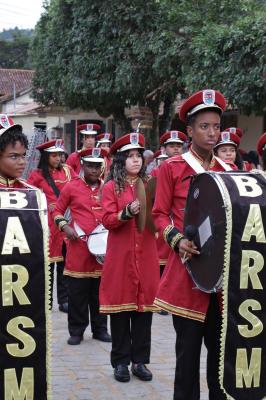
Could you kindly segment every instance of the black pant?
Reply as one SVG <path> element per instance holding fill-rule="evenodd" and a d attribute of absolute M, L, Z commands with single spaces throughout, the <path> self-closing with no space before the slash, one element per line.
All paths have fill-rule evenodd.
<path fill-rule="evenodd" d="M 219 353 L 219 345 L 221 321 L 221 317 L 216 294 L 211 294 L 210 302 L 205 322 L 204 323 L 173 315 L 173 323 L 177 334 L 176 343 L 176 365 L 174 389 L 174 400 L 200 400 L 200 354 L 203 338 L 208 352 L 207 357 L 207 381 L 209 389 L 209 400 L 226 400 L 226 397 L 220 388 L 218 377 Z"/>
<path fill-rule="evenodd" d="M 129 365 L 131 361 L 134 363 L 141 363 L 148 364 L 150 360 L 151 336 L 152 312 L 137 312 L 133 311 L 131 312 L 123 312 L 110 314 L 111 331 L 112 339 L 111 362 L 112 366 L 115 367 L 120 364 Z"/>
<path fill-rule="evenodd" d="M 104 332 L 107 332 L 107 316 L 99 313 L 99 292 L 100 278 L 78 278 L 68 277 L 68 328 L 71 336 L 82 336 L 89 323 L 89 314 L 90 312 L 91 328 L 92 333 L 97 334 Z"/>
<path fill-rule="evenodd" d="M 50 265 L 51 283 L 51 296 L 50 301 L 51 307 L 52 309 L 53 299 L 53 290 L 54 272 L 56 269 L 56 276 L 57 294 L 57 298 L 58 304 L 63 304 L 68 302 L 67 285 L 67 280 L 66 276 L 63 275 L 64 267 L 64 261 L 60 261 L 62 262 L 57 262 L 55 267 L 55 263 L 51 263 Z"/>

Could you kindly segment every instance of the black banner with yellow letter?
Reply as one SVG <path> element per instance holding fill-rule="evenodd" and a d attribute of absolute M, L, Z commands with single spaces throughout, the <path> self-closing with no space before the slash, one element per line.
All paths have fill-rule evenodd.
<path fill-rule="evenodd" d="M 227 234 L 225 250 L 225 255 L 223 289 L 223 315 L 222 338 L 220 365 L 220 383 L 228 399 L 239 400 L 260 400 L 266 398 L 266 329 L 266 298 L 264 289 L 266 289 L 266 270 L 265 266 L 266 250 L 266 182 L 264 173 L 260 172 L 254 173 L 240 173 L 221 174 L 221 183 L 227 199 L 226 209 L 227 219 Z"/>
<path fill-rule="evenodd" d="M 49 304 L 48 247 L 48 226 L 45 200 L 40 190 L 24 189 L 0 189 L 0 248 L 1 252 L 0 279 L 1 296 L 0 315 L 0 400 L 46 400 L 51 398 L 49 335 L 50 335 Z"/>

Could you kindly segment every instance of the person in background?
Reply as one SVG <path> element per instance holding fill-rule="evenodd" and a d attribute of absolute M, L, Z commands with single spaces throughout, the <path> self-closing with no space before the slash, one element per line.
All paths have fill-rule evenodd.
<path fill-rule="evenodd" d="M 152 150 L 146 149 L 148 150 L 144 150 L 143 154 L 144 160 L 145 171 L 147 175 L 150 175 L 153 169 L 156 165 L 154 158 L 154 154 Z"/>
<path fill-rule="evenodd" d="M 100 201 L 102 187 L 103 183 L 100 177 L 101 176 L 104 159 L 107 155 L 104 149 L 94 148 L 82 150 L 79 155 L 84 173 L 84 177 L 77 177 L 67 184 L 61 192 L 56 204 L 54 215 L 54 220 L 57 226 L 68 238 L 68 248 L 64 273 L 68 283 L 68 297 L 69 301 L 68 324 L 68 328 L 70 336 L 67 342 L 70 345 L 79 345 L 83 339 L 84 333 L 89 323 L 89 314 L 90 314 L 92 337 L 103 342 L 111 342 L 111 338 L 107 330 L 107 316 L 99 314 L 99 287 L 102 270 L 102 266 L 88 249 L 87 240 L 93 231 L 102 221 L 102 209 Z M 71 214 L 71 222 L 69 223 L 64 216 L 67 209 L 69 209 Z M 78 231 L 82 232 L 81 237 Z"/>
<path fill-rule="evenodd" d="M 238 144 L 236 153 L 236 157 L 235 164 L 238 168 L 240 170 L 246 171 L 250 171 L 253 167 L 249 161 L 245 156 L 247 153 L 246 151 L 239 147 L 239 144 Z M 244 133 L 242 129 L 237 127 L 230 127 L 223 130 L 226 132 L 230 132 L 230 134 L 233 134 L 238 136 L 240 140 L 240 142 L 242 138 Z"/>
<path fill-rule="evenodd" d="M 142 200 L 146 203 L 144 186 L 148 179 L 145 174 L 145 169 L 143 155 L 145 140 L 143 134 L 133 133 L 120 137 L 112 146 L 110 151 L 114 156 L 109 175 L 102 191 L 103 219 L 104 226 L 109 230 L 109 234 L 100 289 L 100 312 L 110 314 L 111 333 L 112 337 L 111 364 L 114 369 L 114 378 L 118 381 L 127 383 L 130 379 L 128 365 L 132 363 L 131 370 L 133 374 L 143 381 L 151 381 L 152 373 L 146 366 L 150 360 L 152 312 L 159 310 L 152 305 L 159 281 L 159 265 L 156 247 L 155 235 L 146 228 L 142 212 Z"/>
<path fill-rule="evenodd" d="M 110 157 L 109 156 L 110 148 L 112 141 L 113 137 L 111 133 L 104 133 L 97 135 L 97 147 L 102 148 L 107 152 L 107 157 L 104 158 L 104 178 L 107 176 L 110 170 L 111 163 L 112 161 Z"/>
<path fill-rule="evenodd" d="M 156 238 L 156 242 L 159 259 L 160 269 L 160 277 L 161 277 L 165 268 L 171 249 L 165 241 L 162 235 L 160 235 L 157 231 Z M 156 186 L 157 179 L 160 169 L 160 167 L 168 158 L 167 154 L 165 153 L 165 149 L 162 148 L 162 149 L 155 152 L 154 157 L 155 157 L 157 166 L 153 170 L 151 174 L 152 177 L 155 178 L 155 184 L 154 195 L 152 201 L 153 203 L 155 198 Z M 161 309 L 158 313 L 161 315 L 168 315 L 167 311 Z"/>
<path fill-rule="evenodd" d="M 67 164 L 70 165 L 77 175 L 80 173 L 81 169 L 79 153 L 82 150 L 85 150 L 90 148 L 94 148 L 96 145 L 96 139 L 97 131 L 101 129 L 100 125 L 96 124 L 92 124 L 88 123 L 89 124 L 83 124 L 78 126 L 77 129 L 82 138 L 81 140 L 82 144 L 82 148 L 81 149 L 74 152 L 69 155 L 66 161 Z"/>
<path fill-rule="evenodd" d="M 257 152 L 261 158 L 261 166 L 263 171 L 266 171 L 266 132 L 265 131 L 260 137 L 257 143 Z"/>
<path fill-rule="evenodd" d="M 160 138 L 160 144 L 165 150 L 166 156 L 170 157 L 182 154 L 183 152 L 183 147 L 186 142 L 187 142 L 187 138 L 186 134 L 180 131 L 166 131 Z"/>
<path fill-rule="evenodd" d="M 187 126 L 188 135 L 193 139 L 188 152 L 168 159 L 161 165 L 158 177 L 155 201 L 153 209 L 154 222 L 159 232 L 171 248 L 167 264 L 161 280 L 154 304 L 167 311 L 173 315 L 173 323 L 176 333 L 176 364 L 173 400 L 200 400 L 200 381 L 199 377 L 201 348 L 203 339 L 208 352 L 207 361 L 207 378 L 210 400 L 224 400 L 225 396 L 220 388 L 218 375 L 221 317 L 218 300 L 216 293 L 209 294 L 195 289 L 191 277 L 182 261 L 182 257 L 196 257 L 199 253 L 193 241 L 187 239 L 183 233 L 184 212 L 191 175 L 205 171 L 218 171 L 231 170 L 232 168 L 221 160 L 213 156 L 213 149 L 220 135 L 221 114 L 226 109 L 226 100 L 220 92 L 212 90 L 202 90 L 189 97 L 182 105 L 179 112 L 179 117 Z"/>
<path fill-rule="evenodd" d="M 227 163 L 231 164 L 235 164 L 238 168 L 240 170 L 242 165 L 239 161 L 237 157 L 238 153 L 238 147 L 240 143 L 240 140 L 239 136 L 235 134 L 228 131 L 223 131 L 219 137 L 218 141 L 214 148 L 214 154 L 218 156 L 219 158 Z"/>
<path fill-rule="evenodd" d="M 64 268 L 64 261 L 66 253 L 65 235 L 58 231 L 53 221 L 53 214 L 56 202 L 61 190 L 62 190 L 66 183 L 70 181 L 76 175 L 70 166 L 61 163 L 61 157 L 64 152 L 63 142 L 62 139 L 56 139 L 44 143 L 35 147 L 40 151 L 41 155 L 37 170 L 32 171 L 27 179 L 28 183 L 33 185 L 43 191 L 46 197 L 48 206 L 49 238 L 49 255 L 51 275 L 51 308 L 53 301 L 53 288 L 54 272 L 56 269 L 57 295 L 57 299 L 60 311 L 67 313 L 68 309 L 67 282 L 63 274 Z"/>

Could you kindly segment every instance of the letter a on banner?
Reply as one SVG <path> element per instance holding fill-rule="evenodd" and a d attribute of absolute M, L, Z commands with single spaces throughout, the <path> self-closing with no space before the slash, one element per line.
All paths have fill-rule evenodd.
<path fill-rule="evenodd" d="M 51 400 L 50 351 L 50 337 L 51 333 L 49 288 L 50 284 L 48 253 L 48 225 L 46 200 L 41 191 L 37 189 L 24 189 L 0 188 L 0 244 L 1 248 L 0 259 L 0 282 L 1 287 L 0 318 L 0 336 L 1 340 L 0 351 L 0 400 Z"/>

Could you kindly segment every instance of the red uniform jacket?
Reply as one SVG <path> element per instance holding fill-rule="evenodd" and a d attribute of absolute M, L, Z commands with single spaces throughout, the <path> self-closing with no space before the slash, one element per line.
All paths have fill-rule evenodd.
<path fill-rule="evenodd" d="M 173 314 L 204 322 L 209 303 L 210 295 L 199 290 L 193 289 L 195 286 L 185 267 L 182 263 L 179 254 L 171 250 L 165 270 L 160 283 L 154 304 Z M 189 164 L 180 156 L 176 156 L 167 160 L 161 165 L 157 183 L 156 197 L 153 209 L 153 215 L 155 223 L 161 234 L 164 232 L 165 228 L 171 224 L 170 214 L 173 220 L 173 224 L 182 234 L 185 204 L 189 187 L 190 179 L 183 179 L 196 173 Z M 223 171 L 224 169 L 215 158 L 210 165 L 210 169 L 214 171 Z"/>
<path fill-rule="evenodd" d="M 100 202 L 100 192 L 101 186 L 94 189 L 89 185 L 80 177 L 76 177 L 64 187 L 57 201 L 54 216 L 55 219 L 63 216 L 68 207 L 71 212 L 71 221 L 70 226 L 74 227 L 74 221 L 82 229 L 85 234 L 89 234 L 102 222 L 102 208 Z M 87 241 L 80 239 L 68 241 L 68 245 L 65 265 L 64 274 L 74 277 L 81 278 L 86 278 L 90 277 L 97 278 L 101 275 L 102 267 L 96 260 L 95 256 L 90 253 L 87 245 Z"/>
<path fill-rule="evenodd" d="M 159 259 L 160 265 L 166 265 L 167 261 L 171 251 L 172 251 L 168 244 L 165 241 L 162 235 L 163 234 L 159 234 L 156 241 L 157 248 Z M 159 174 L 160 168 L 160 166 L 156 167 L 151 171 L 151 176 L 155 178 L 157 178 Z"/>
<path fill-rule="evenodd" d="M 109 231 L 108 242 L 100 288 L 100 312 L 107 313 L 114 313 L 124 311 L 155 311 L 158 309 L 153 306 L 154 299 L 159 282 L 159 265 L 154 234 L 153 234 L 146 228 L 142 234 L 138 232 L 136 227 L 135 218 L 127 221 L 121 221 L 118 217 L 119 212 L 124 209 L 125 206 L 136 198 L 135 191 L 135 185 L 126 184 L 125 191 L 119 194 L 116 193 L 113 180 L 109 180 L 103 187 L 102 202 L 104 211 L 103 220 L 103 224 Z"/>
<path fill-rule="evenodd" d="M 57 198 L 52 188 L 48 183 L 42 174 L 41 170 L 33 170 L 28 179 L 28 183 L 33 185 L 43 191 L 45 195 L 47 200 L 48 212 L 48 219 L 50 235 L 49 236 L 49 250 L 50 256 L 49 258 L 50 262 L 56 262 L 63 261 L 62 250 L 63 241 L 65 236 L 64 233 L 59 231 L 55 225 L 53 219 L 53 211 Z M 61 192 L 66 183 L 70 181 L 76 175 L 71 168 L 64 164 L 60 170 L 55 170 L 52 172 L 52 176 L 56 185 Z"/>
<path fill-rule="evenodd" d="M 77 175 L 79 175 L 81 168 L 79 153 L 81 151 L 78 151 L 71 153 L 67 159 L 66 162 L 67 165 L 71 166 L 74 171 Z"/>

